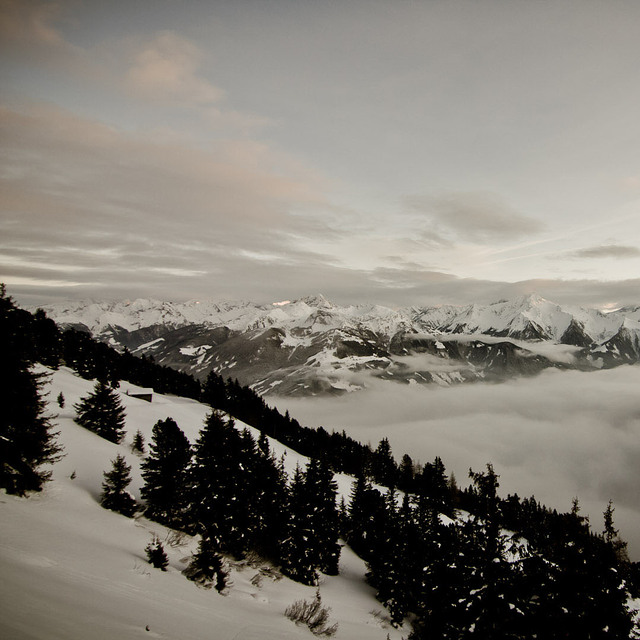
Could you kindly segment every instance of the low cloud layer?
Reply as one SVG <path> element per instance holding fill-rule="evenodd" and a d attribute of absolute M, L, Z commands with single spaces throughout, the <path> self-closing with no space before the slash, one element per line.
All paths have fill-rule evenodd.
<path fill-rule="evenodd" d="M 550 370 L 534 378 L 493 385 L 477 384 L 446 388 L 406 386 L 380 381 L 368 390 L 335 399 L 276 400 L 276 405 L 287 409 L 304 424 L 345 431 L 356 438 L 376 446 L 381 438 L 388 437 L 397 458 L 407 451 L 415 461 L 427 462 L 440 455 L 449 471 L 454 472 L 460 484 L 467 485 L 467 469 L 481 470 L 487 462 L 493 463 L 500 478 L 502 495 L 516 492 L 522 497 L 533 495 L 550 507 L 565 511 L 570 510 L 572 497 L 577 496 L 595 531 L 602 531 L 602 514 L 610 497 L 614 501 L 616 522 L 635 560 L 640 559 L 640 504 L 637 488 L 640 484 L 640 408 L 637 391 L 640 380 L 640 367 L 625 366 L 612 370 L 587 373 Z"/>

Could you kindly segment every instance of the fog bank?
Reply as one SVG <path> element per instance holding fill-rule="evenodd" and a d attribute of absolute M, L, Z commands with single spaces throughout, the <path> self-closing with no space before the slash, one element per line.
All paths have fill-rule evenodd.
<path fill-rule="evenodd" d="M 520 379 L 500 384 L 472 384 L 449 387 L 403 385 L 389 382 L 373 381 L 367 390 L 336 398 L 269 398 L 270 402 L 283 410 L 288 409 L 302 424 L 346 431 L 351 436 L 375 447 L 381 438 L 388 437 L 397 460 L 406 452 L 416 461 L 425 462 L 441 456 L 449 473 L 453 471 L 460 485 L 467 486 L 469 466 L 478 471 L 491 461 L 500 477 L 500 495 L 517 492 L 521 497 L 533 495 L 548 506 L 567 512 L 575 495 L 579 498 L 583 514 L 589 514 L 594 532 L 602 531 L 602 514 L 610 497 L 615 503 L 615 522 L 635 561 L 640 556 L 640 366 L 625 366 L 610 370 L 585 373 L 549 370 L 534 378 Z"/>

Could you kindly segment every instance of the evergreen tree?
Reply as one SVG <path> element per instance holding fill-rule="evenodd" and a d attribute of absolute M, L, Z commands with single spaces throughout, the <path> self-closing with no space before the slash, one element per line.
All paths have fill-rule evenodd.
<path fill-rule="evenodd" d="M 497 491 L 499 484 L 498 477 L 491 464 L 486 464 L 486 472 L 469 472 L 477 494 L 477 512 L 462 525 L 461 534 L 465 549 L 464 561 L 466 565 L 468 577 L 463 595 L 459 599 L 464 606 L 463 623 L 474 632 L 474 636 L 493 640 L 519 638 L 526 633 L 531 617 L 529 609 L 531 600 L 530 593 L 526 590 L 522 562 L 511 560 L 526 556 L 525 546 L 519 544 L 517 539 L 502 531 L 500 501 Z"/>
<path fill-rule="evenodd" d="M 36 344 L 37 356 L 38 361 L 46 366 L 56 370 L 59 368 L 62 351 L 62 342 L 61 335 L 54 321 L 47 317 L 45 312 L 40 308 L 33 314 L 31 330 L 33 333 Z"/>
<path fill-rule="evenodd" d="M 245 500 L 240 498 L 246 489 L 245 483 L 247 477 L 242 466 L 242 441 L 233 421 L 214 411 L 210 415 L 196 442 L 194 459 L 190 469 L 191 507 L 189 518 L 196 530 L 209 540 L 216 550 L 239 557 L 243 556 L 249 547 L 251 533 L 245 525 L 248 506 Z"/>
<path fill-rule="evenodd" d="M 227 397 L 227 389 L 223 378 L 211 370 L 202 388 L 202 400 L 214 409 L 221 411 L 227 410 L 228 406 Z"/>
<path fill-rule="evenodd" d="M 190 580 L 195 582 L 204 588 L 210 589 L 213 585 L 220 594 L 228 586 L 228 573 L 225 569 L 221 555 L 216 550 L 217 545 L 206 537 L 202 537 L 197 552 L 189 565 L 182 573 Z"/>
<path fill-rule="evenodd" d="M 407 600 L 409 608 L 416 613 L 411 640 L 436 640 L 462 637 L 468 620 L 465 597 L 469 591 L 474 568 L 469 558 L 469 549 L 464 546 L 458 527 L 454 524 L 444 524 L 433 506 L 422 509 L 418 506 L 404 523 L 408 542 L 405 547 L 408 553 L 405 559 L 405 568 L 408 578 L 411 597 Z"/>
<path fill-rule="evenodd" d="M 169 417 L 154 424 L 149 448 L 149 454 L 141 466 L 141 470 L 144 483 L 141 489 L 141 496 L 146 504 L 145 515 L 149 518 L 173 528 L 182 529 L 187 525 L 186 520 L 189 501 L 188 484 L 188 471 L 192 455 L 190 443 L 175 421 Z"/>
<path fill-rule="evenodd" d="M 126 490 L 131 481 L 130 473 L 131 467 L 127 465 L 123 456 L 118 454 L 112 462 L 112 470 L 104 472 L 104 481 L 102 485 L 102 493 L 100 499 L 100 504 L 105 508 L 119 513 L 130 518 L 135 514 L 137 507 L 135 500 L 131 494 Z"/>
<path fill-rule="evenodd" d="M 98 381 L 95 385 L 93 393 L 80 400 L 74 407 L 77 413 L 75 421 L 82 426 L 94 432 L 104 438 L 114 443 L 119 443 L 124 436 L 125 412 L 114 389 L 102 381 Z"/>
<path fill-rule="evenodd" d="M 553 544 L 547 551 L 551 577 L 549 586 L 541 596 L 541 607 L 546 617 L 553 625 L 553 631 L 547 636 L 552 640 L 557 638 L 616 639 L 628 638 L 633 625 L 628 606 L 628 595 L 624 581 L 624 571 L 613 544 L 607 543 L 606 538 L 592 534 L 589 530 L 587 518 L 580 516 L 578 503 L 575 499 L 571 513 L 563 515 L 553 533 Z"/>
<path fill-rule="evenodd" d="M 301 469 L 297 467 L 289 487 L 288 508 L 288 517 L 285 530 L 285 537 L 282 544 L 282 572 L 297 582 L 308 585 L 316 585 L 318 578 L 318 567 L 320 563 L 318 550 L 314 542 L 314 535 L 312 517 L 309 511 L 309 504 L 304 475 Z"/>
<path fill-rule="evenodd" d="M 339 513 L 337 505 L 337 485 L 334 479 L 332 471 L 324 461 L 313 458 L 309 461 L 306 471 L 304 482 L 308 505 L 310 528 L 312 535 L 309 543 L 317 548 L 318 560 L 318 567 L 320 571 L 329 575 L 337 575 L 339 570 L 339 560 L 341 548 L 338 542 L 339 532 Z"/>
<path fill-rule="evenodd" d="M 140 430 L 137 430 L 134 436 L 131 447 L 132 452 L 139 454 L 145 454 L 145 446 L 144 437 Z"/>
<path fill-rule="evenodd" d="M 408 611 L 408 595 L 406 591 L 406 563 L 408 556 L 405 546 L 406 538 L 403 534 L 402 525 L 397 506 L 397 492 L 391 488 L 386 494 L 384 498 L 385 509 L 380 531 L 377 536 L 377 543 L 368 562 L 369 568 L 368 578 L 370 583 L 377 591 L 376 598 L 389 609 L 391 621 L 394 626 L 400 625 Z M 408 495 L 404 499 L 408 501 Z"/>
<path fill-rule="evenodd" d="M 3 383 L 3 409 L 0 416 L 0 485 L 10 493 L 22 495 L 29 491 L 40 491 L 44 483 L 50 479 L 52 472 L 41 467 L 57 462 L 63 449 L 57 444 L 50 417 L 45 413 L 46 404 L 43 398 L 44 374 L 34 373 L 31 368 L 36 357 L 36 352 L 27 327 L 29 315 L 16 308 L 11 298 L 6 296 L 4 285 L 0 285 L 0 370 Z"/>
<path fill-rule="evenodd" d="M 384 499 L 378 491 L 372 487 L 371 482 L 364 476 L 357 477 L 352 488 L 349 507 L 349 514 L 347 530 L 347 540 L 354 551 L 365 561 L 369 561 L 378 545 L 378 536 L 383 535 L 382 527 L 384 526 L 386 509 Z"/>
<path fill-rule="evenodd" d="M 287 479 L 283 460 L 276 461 L 270 449 L 266 436 L 262 433 L 257 443 L 256 460 L 254 470 L 256 483 L 255 488 L 253 531 L 253 538 L 252 547 L 262 556 L 279 563 L 281 555 L 281 542 L 284 538 L 285 523 L 287 518 L 286 512 L 287 490 Z"/>
<path fill-rule="evenodd" d="M 608 503 L 607 507 L 603 513 L 604 523 L 603 537 L 607 545 L 610 545 L 619 561 L 621 564 L 625 565 L 629 563 L 629 559 L 626 551 L 627 543 L 619 538 L 619 531 L 615 528 L 614 523 L 613 514 L 615 510 L 611 498 Z"/>
<path fill-rule="evenodd" d="M 426 463 L 421 474 L 417 479 L 416 484 L 417 493 L 427 500 L 431 506 L 441 513 L 452 515 L 453 511 L 453 506 L 447 478 L 444 465 L 440 457 L 436 457 L 433 463 Z"/>
<path fill-rule="evenodd" d="M 398 489 L 406 493 L 414 493 L 414 464 L 412 459 L 408 454 L 404 454 L 402 457 L 398 472 Z"/>
<path fill-rule="evenodd" d="M 383 438 L 372 455 L 371 462 L 371 474 L 375 482 L 387 487 L 396 486 L 398 472 L 396 463 L 392 455 L 390 444 L 387 438 Z"/>
<path fill-rule="evenodd" d="M 168 565 L 168 557 L 161 542 L 157 536 L 154 536 L 152 540 L 145 548 L 148 562 L 153 566 L 165 572 Z"/>
<path fill-rule="evenodd" d="M 64 408 L 65 404 L 65 400 L 64 396 L 62 392 L 61 391 L 58 395 L 56 400 L 59 407 L 60 408 Z"/>

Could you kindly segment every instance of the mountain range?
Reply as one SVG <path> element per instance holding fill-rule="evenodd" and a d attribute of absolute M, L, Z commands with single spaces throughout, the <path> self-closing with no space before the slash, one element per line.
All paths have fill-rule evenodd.
<path fill-rule="evenodd" d="M 210 371 L 233 378 L 263 394 L 300 396 L 343 393 L 364 388 L 375 378 L 406 383 L 447 385 L 480 380 L 497 381 L 510 377 L 535 374 L 549 367 L 586 370 L 607 368 L 640 362 L 640 306 L 633 305 L 606 312 L 597 309 L 560 305 L 534 295 L 484 305 L 413 307 L 394 309 L 376 305 L 336 305 L 320 295 L 269 304 L 204 300 L 180 303 L 143 299 L 115 302 L 79 301 L 58 303 L 43 307 L 45 313 L 63 327 L 86 331 L 120 350 L 126 349 L 205 379 Z"/>

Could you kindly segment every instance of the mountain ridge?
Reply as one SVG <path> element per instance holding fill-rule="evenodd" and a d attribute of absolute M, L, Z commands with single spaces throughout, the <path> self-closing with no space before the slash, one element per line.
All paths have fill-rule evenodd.
<path fill-rule="evenodd" d="M 413 383 L 453 384 L 479 380 L 495 381 L 519 375 L 532 375 L 548 367 L 594 369 L 637 363 L 640 359 L 640 306 L 632 305 L 608 312 L 589 308 L 557 304 L 534 294 L 488 304 L 417 306 L 394 309 L 374 304 L 336 305 L 320 295 L 268 304 L 237 301 L 193 300 L 181 303 L 143 299 L 117 302 L 78 301 L 46 305 L 43 309 L 57 324 L 85 331 L 121 350 L 126 348 L 139 355 L 153 356 L 156 361 L 188 372 L 203 379 L 211 370 L 249 385 L 262 394 L 311 395 L 352 391 L 368 386 L 372 378 Z"/>

